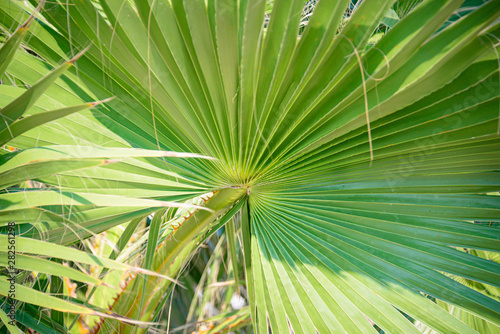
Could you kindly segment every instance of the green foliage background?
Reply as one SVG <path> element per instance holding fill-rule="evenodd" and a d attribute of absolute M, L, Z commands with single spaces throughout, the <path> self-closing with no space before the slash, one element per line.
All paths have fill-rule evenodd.
<path fill-rule="evenodd" d="M 42 333 L 139 333 L 177 328 L 181 331 L 212 324 L 211 332 L 342 333 L 498 333 L 500 323 L 499 202 L 500 132 L 499 67 L 500 1 L 427 0 L 423 1 L 264 0 L 58 0 L 49 2 L 0 0 L 0 26 L 4 38 L 0 53 L 0 101 L 2 120 L 0 124 L 0 264 L 0 332 L 22 332 L 30 328 Z M 16 222 L 16 301 L 16 328 L 8 324 L 8 222 Z M 231 299 L 241 295 L 247 307 L 231 306 Z"/>

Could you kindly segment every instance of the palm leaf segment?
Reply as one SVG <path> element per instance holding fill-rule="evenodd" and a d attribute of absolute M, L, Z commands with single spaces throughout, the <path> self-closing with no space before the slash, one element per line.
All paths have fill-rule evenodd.
<path fill-rule="evenodd" d="M 304 30 L 300 30 L 304 0 L 274 0 L 268 24 L 265 1 L 194 0 L 184 1 L 151 0 L 147 1 L 101 0 L 99 4 L 89 1 L 54 1 L 46 4 L 26 43 L 45 60 L 19 52 L 6 73 L 31 85 L 68 54 L 93 45 L 78 62 L 33 108 L 47 111 L 47 103 L 64 106 L 116 96 L 114 100 L 95 110 L 78 113 L 25 133 L 8 144 L 22 149 L 70 143 L 82 147 L 128 147 L 197 153 L 215 157 L 217 161 L 132 158 L 121 163 L 62 172 L 54 176 L 40 177 L 40 181 L 65 191 L 134 196 L 147 199 L 182 200 L 215 190 L 226 189 L 226 206 L 245 195 L 243 227 L 251 314 L 257 332 L 286 333 L 291 327 L 295 333 L 327 332 L 376 333 L 375 325 L 389 333 L 418 333 L 408 317 L 439 332 L 471 333 L 475 331 L 434 302 L 434 298 L 456 306 L 481 321 L 499 325 L 500 303 L 450 278 L 461 277 L 498 288 L 500 265 L 459 249 L 499 250 L 499 231 L 483 223 L 498 221 L 500 202 L 495 194 L 499 189 L 499 98 L 498 49 L 500 1 L 492 0 L 436 33 L 460 5 L 460 1 L 424 0 L 374 45 L 368 45 L 371 35 L 392 5 L 390 1 L 367 0 L 357 4 L 351 17 L 343 17 L 349 1 L 319 0 Z M 155 210 L 128 206 L 96 208 L 84 205 L 70 216 L 78 223 L 97 232 Z M 9 28 L 27 17 L 20 3 L 11 1 L 0 4 L 3 26 Z M 34 223 L 40 213 L 28 208 L 10 211 L 20 220 Z M 52 241 L 68 244 L 78 239 L 61 238 L 63 231 L 54 227 L 48 231 Z M 43 210 L 43 218 L 58 224 L 68 213 Z M 8 100 L 10 89 L 2 90 L 2 100 Z"/>

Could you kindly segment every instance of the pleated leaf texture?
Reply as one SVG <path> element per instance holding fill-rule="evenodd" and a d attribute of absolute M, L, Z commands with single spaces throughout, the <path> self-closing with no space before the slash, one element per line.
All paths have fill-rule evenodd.
<path fill-rule="evenodd" d="M 72 244 L 130 221 L 134 223 L 154 212 L 142 270 L 173 278 L 214 226 L 220 226 L 240 212 L 247 297 L 255 333 L 447 333 L 492 333 L 500 331 L 500 266 L 494 253 L 500 251 L 500 135 L 499 64 L 500 0 L 483 1 L 460 16 L 462 0 L 426 0 L 417 4 L 377 39 L 372 38 L 395 2 L 386 0 L 319 0 L 312 5 L 303 0 L 52 0 L 42 5 L 1 80 L 0 107 L 6 106 L 64 61 L 89 48 L 36 100 L 23 117 L 97 101 L 108 101 L 27 130 L 5 144 L 16 149 L 1 154 L 0 226 L 6 234 L 8 222 L 17 222 L 20 253 L 59 258 Z M 51 293 L 31 285 L 20 287 L 18 301 L 29 303 L 33 320 L 46 308 L 65 313 L 89 314 L 101 319 L 95 333 L 134 333 L 134 324 L 122 317 L 143 322 L 137 333 L 145 331 L 172 280 L 150 274 L 149 280 L 133 279 L 117 302 L 90 307 L 70 299 L 42 299 Z M 39 1 L 1 0 L 0 25 L 6 33 L 22 25 Z M 162 239 L 162 215 L 170 208 L 193 208 L 173 237 Z M 25 270 L 47 272 L 43 262 L 33 262 Z M 15 186 L 28 179 L 44 186 L 27 189 Z M 99 264 L 111 270 L 119 270 L 115 257 Z M 202 208 L 188 201 L 210 194 Z M 93 278 L 82 277 L 89 284 L 97 284 Z M 311 9 L 305 21 L 304 5 Z"/>

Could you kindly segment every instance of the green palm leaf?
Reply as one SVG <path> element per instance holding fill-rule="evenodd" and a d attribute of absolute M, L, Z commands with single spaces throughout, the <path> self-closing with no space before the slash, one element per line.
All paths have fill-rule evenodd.
<path fill-rule="evenodd" d="M 21 151 L 2 155 L 2 185 L 0 222 L 16 221 L 22 237 L 49 241 L 61 249 L 133 219 L 126 240 L 118 241 L 121 252 L 143 217 L 156 212 L 148 231 L 132 248 L 143 255 L 117 259 L 172 278 L 181 273 L 201 242 L 240 211 L 245 273 L 253 328 L 257 333 L 335 333 L 417 333 L 424 329 L 445 333 L 472 333 L 500 326 L 500 304 L 496 295 L 479 292 L 470 281 L 490 289 L 499 289 L 500 265 L 476 252 L 498 252 L 500 235 L 495 225 L 500 217 L 499 95 L 498 52 L 500 1 L 492 0 L 468 9 L 461 19 L 451 16 L 461 7 L 462 1 L 357 1 L 319 0 L 307 22 L 302 19 L 305 0 L 250 1 L 203 0 L 89 0 L 47 2 L 28 32 L 24 43 L 32 52 L 18 51 L 6 70 L 7 75 L 32 88 L 25 90 L 0 85 L 1 112 L 14 121 L 26 112 L 15 138 L 4 136 L 7 144 Z M 129 278 L 115 301 L 99 303 L 128 318 L 149 324 L 172 289 L 173 282 L 159 277 Z M 3 30 L 20 25 L 29 16 L 28 5 L 10 1 L 0 2 L 0 23 Z M 129 333 L 146 331 L 115 319 L 86 318 L 96 331 Z M 69 114 L 69 107 L 112 97 L 116 98 L 91 109 Z M 394 10 L 400 18 L 386 33 L 379 29 Z M 57 64 L 89 47 L 74 66 Z M 44 189 L 21 189 L 25 180 L 40 182 Z M 67 271 L 67 275 L 91 283 L 98 282 L 91 278 Z M 237 259 L 234 234 L 230 236 L 232 263 Z M 31 129 L 29 119 L 52 121 Z M 55 109 L 64 110 L 58 119 L 45 117 Z M 186 152 L 185 159 L 170 157 L 166 152 Z M 109 296 L 105 286 L 98 286 L 96 296 Z M 118 281 L 112 272 L 106 272 L 103 281 Z M 53 265 L 47 274 L 58 274 L 61 266 Z M 78 297 L 87 303 L 94 292 Z M 43 156 L 50 148 L 60 151 Z M 181 208 L 165 210 L 170 204 Z M 37 269 L 31 263 L 24 270 Z"/>

